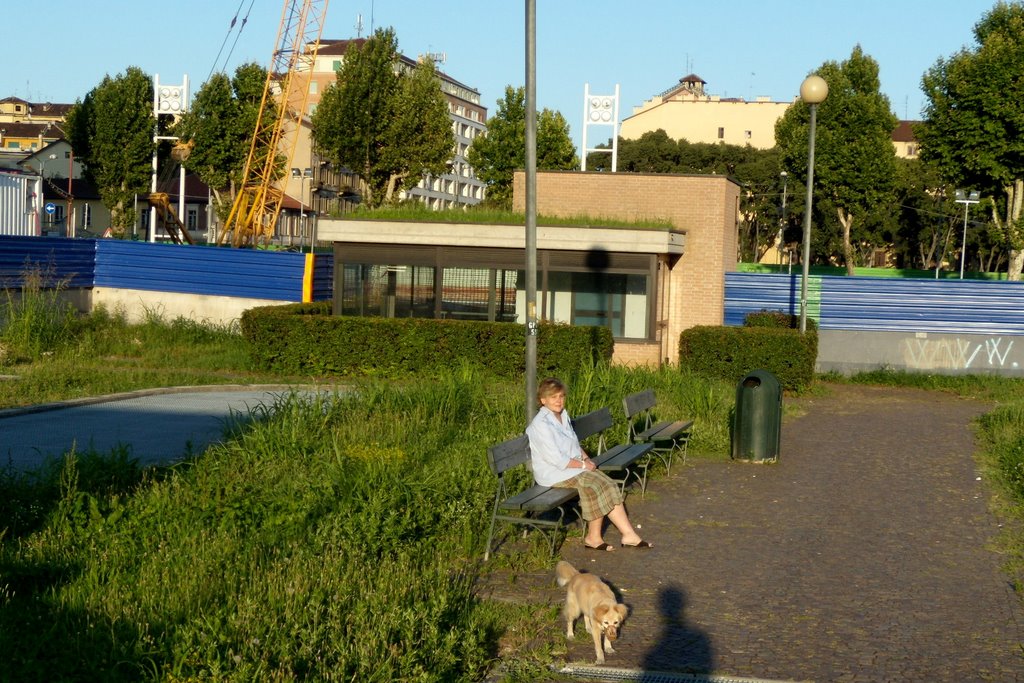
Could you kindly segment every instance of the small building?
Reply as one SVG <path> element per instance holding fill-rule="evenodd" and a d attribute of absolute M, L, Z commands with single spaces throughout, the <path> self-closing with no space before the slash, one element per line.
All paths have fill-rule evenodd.
<path fill-rule="evenodd" d="M 728 177 L 667 174 L 623 174 L 554 171 L 537 173 L 537 216 L 595 218 L 595 225 L 555 225 L 537 221 L 537 318 L 548 322 L 609 327 L 616 341 L 614 361 L 625 364 L 655 365 L 676 360 L 679 332 L 696 324 L 723 324 L 725 272 L 735 271 L 739 186 Z M 334 308 L 335 314 L 394 317 L 418 317 L 515 322 L 526 323 L 524 225 L 506 225 L 334 219 L 320 220 L 319 238 L 334 243 Z M 524 173 L 515 173 L 513 210 L 524 211 Z M 633 223 L 644 220 L 664 224 L 657 228 L 637 227 Z"/>
<path fill-rule="evenodd" d="M 39 217 L 43 208 L 41 194 L 41 179 L 35 175 L 0 169 L 0 235 L 27 236 L 40 236 Z"/>

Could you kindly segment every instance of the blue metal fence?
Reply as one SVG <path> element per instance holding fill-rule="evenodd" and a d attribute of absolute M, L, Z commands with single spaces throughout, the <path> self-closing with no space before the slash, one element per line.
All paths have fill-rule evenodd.
<path fill-rule="evenodd" d="M 33 269 L 45 275 L 47 284 L 61 283 L 68 288 L 106 287 L 298 302 L 302 300 L 306 255 L 298 253 L 183 245 L 173 245 L 105 239 L 82 239 L 0 236 L 0 286 L 20 287 L 26 272 Z M 333 284 L 333 255 L 319 254 L 314 259 L 313 300 L 331 299 Z"/>
<path fill-rule="evenodd" d="M 0 241 L 0 286 L 18 288 L 29 273 L 36 273 L 43 278 L 43 286 L 55 286 L 59 283 L 68 288 L 91 287 L 93 283 L 95 260 L 95 240 L 69 240 L 65 238 L 54 238 L 30 236 L 1 236 Z"/>
<path fill-rule="evenodd" d="M 95 286 L 290 301 L 301 301 L 305 259 L 304 254 L 202 246 L 154 244 L 116 240 L 98 240 Z"/>
<path fill-rule="evenodd" d="M 906 279 L 830 276 L 811 276 L 808 285 L 808 315 L 817 320 L 820 329 L 1024 335 L 1024 283 L 995 281 Z M 746 313 L 767 309 L 799 314 L 800 274 L 726 273 L 725 325 L 742 325 Z"/>

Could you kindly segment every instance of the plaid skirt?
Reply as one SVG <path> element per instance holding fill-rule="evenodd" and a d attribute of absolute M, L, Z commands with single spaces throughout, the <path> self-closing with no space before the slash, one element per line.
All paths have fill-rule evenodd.
<path fill-rule="evenodd" d="M 580 472 L 582 473 L 552 486 L 560 488 L 576 488 L 579 493 L 581 515 L 585 522 L 600 518 L 606 515 L 617 505 L 623 502 L 619 487 L 607 474 L 598 470 Z"/>

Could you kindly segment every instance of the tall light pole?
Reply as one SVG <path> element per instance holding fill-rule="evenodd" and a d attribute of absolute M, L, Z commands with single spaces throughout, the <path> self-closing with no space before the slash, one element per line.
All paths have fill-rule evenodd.
<path fill-rule="evenodd" d="M 539 332 L 536 309 L 537 293 L 536 289 L 537 267 L 537 189 L 537 121 L 536 98 L 536 0 L 525 0 L 525 204 L 526 297 L 525 381 L 526 423 L 530 422 L 536 413 L 537 367 L 537 336 Z"/>
<path fill-rule="evenodd" d="M 292 167 L 291 174 L 293 179 L 299 179 L 300 183 L 300 235 L 304 240 L 305 232 L 305 184 L 307 179 L 312 180 L 312 170 L 309 166 L 303 169 Z M 312 252 L 312 239 L 311 241 L 311 254 Z"/>
<path fill-rule="evenodd" d="M 777 241 L 777 247 L 778 263 L 781 265 L 783 249 L 783 245 L 785 222 L 785 217 L 787 194 L 788 173 L 784 169 L 780 174 L 783 181 L 783 187 L 779 225 Z"/>
<path fill-rule="evenodd" d="M 964 204 L 965 208 L 964 216 L 963 233 L 960 273 L 960 279 L 962 280 L 964 276 L 968 219 L 968 214 L 969 204 L 980 203 L 980 195 L 978 191 L 972 190 L 970 191 L 957 189 L 955 192 L 955 202 Z"/>
<path fill-rule="evenodd" d="M 800 331 L 803 335 L 806 331 L 807 305 L 807 291 L 809 271 L 811 219 L 813 196 L 813 179 L 817 105 L 824 101 L 828 94 L 828 83 L 818 75 L 810 75 L 801 83 L 800 94 L 802 100 L 810 106 L 810 117 L 807 179 L 803 239 L 802 270 L 800 311 Z"/>

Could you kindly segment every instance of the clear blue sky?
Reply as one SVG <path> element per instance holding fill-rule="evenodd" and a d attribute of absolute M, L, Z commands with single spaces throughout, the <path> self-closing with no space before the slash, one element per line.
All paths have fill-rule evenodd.
<path fill-rule="evenodd" d="M 609 94 L 620 84 L 620 118 L 691 72 L 703 78 L 711 95 L 791 101 L 805 76 L 826 61 L 846 59 L 856 43 L 879 62 L 882 88 L 899 118 L 919 119 L 923 102 L 920 77 L 937 60 L 973 44 L 973 26 L 996 0 L 735 0 L 724 2 L 676 0 L 537 0 L 537 106 L 559 110 L 569 122 L 578 147 L 581 138 L 583 87 L 589 81 L 592 93 Z M 31 101 L 72 102 L 82 97 L 108 73 L 113 76 L 134 65 L 168 83 L 179 83 L 187 72 L 194 93 L 216 66 L 231 71 L 246 60 L 269 64 L 283 8 L 283 0 L 96 0 L 38 0 L 5 3 L 0 97 L 15 96 Z M 402 53 L 412 57 L 425 52 L 446 52 L 445 72 L 480 92 L 483 104 L 493 113 L 506 85 L 525 83 L 525 1 L 521 0 L 357 0 L 329 0 L 323 38 L 355 38 L 357 15 L 362 15 L 364 37 L 372 27 L 394 26 Z M 591 145 L 610 137 L 611 127 L 588 130 Z M 237 11 L 239 20 L 234 31 L 228 29 Z M 247 12 L 248 22 L 237 30 Z"/>

